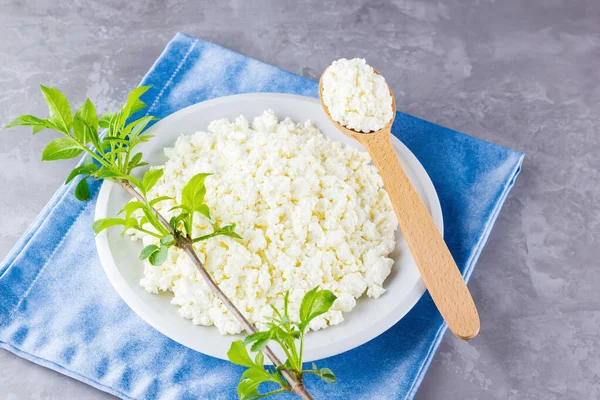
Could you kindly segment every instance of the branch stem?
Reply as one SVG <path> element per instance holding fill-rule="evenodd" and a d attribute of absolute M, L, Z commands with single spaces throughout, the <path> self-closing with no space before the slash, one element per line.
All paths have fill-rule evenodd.
<path fill-rule="evenodd" d="M 210 274 L 204 267 L 193 247 L 193 243 L 188 239 L 176 234 L 176 233 L 169 223 L 157 210 L 152 207 L 152 211 L 156 216 L 161 224 L 176 238 L 177 246 L 183 250 L 188 255 L 207 284 L 213 292 L 223 303 L 234 316 L 236 319 L 249 334 L 257 332 L 256 327 L 246 319 L 242 313 L 219 287 Z M 304 400 L 314 400 L 304 385 L 302 379 L 297 377 L 286 369 L 282 369 L 281 373 L 284 377 L 290 386 L 289 390 L 297 395 Z M 121 181 L 120 184 L 124 190 L 143 204 L 148 204 L 144 196 L 140 193 L 127 181 Z M 269 346 L 266 346 L 263 351 L 276 367 L 283 365 L 281 361 Z"/>

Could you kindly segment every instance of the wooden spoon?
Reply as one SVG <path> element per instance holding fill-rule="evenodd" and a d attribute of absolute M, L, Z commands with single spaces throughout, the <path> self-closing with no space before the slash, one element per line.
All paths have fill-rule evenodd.
<path fill-rule="evenodd" d="M 412 185 L 398 159 L 390 141 L 391 128 L 396 112 L 396 104 L 391 89 L 393 116 L 387 125 L 378 131 L 364 134 L 347 128 L 331 118 L 328 108 L 323 102 L 323 75 L 319 83 L 319 92 L 321 103 L 329 119 L 339 130 L 361 143 L 369 153 L 379 171 L 399 222 L 400 227 L 426 286 L 439 311 L 450 329 L 456 336 L 464 340 L 474 338 L 480 330 L 480 321 L 475 304 L 454 260 L 427 209 Z"/>

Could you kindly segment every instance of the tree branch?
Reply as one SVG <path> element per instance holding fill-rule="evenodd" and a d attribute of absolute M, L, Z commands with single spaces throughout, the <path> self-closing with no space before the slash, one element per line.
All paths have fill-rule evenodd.
<path fill-rule="evenodd" d="M 234 316 L 236 319 L 249 334 L 257 332 L 256 327 L 246 319 L 242 313 L 219 287 L 210 274 L 204 267 L 193 247 L 193 243 L 189 239 L 182 237 L 176 233 L 169 223 L 153 206 L 152 209 L 159 221 L 176 239 L 177 243 L 177 247 L 181 248 L 190 258 L 207 284 L 213 292 L 223 303 Z M 281 373 L 289 384 L 290 390 L 304 400 L 314 400 L 310 393 L 306 389 L 301 378 L 297 379 L 295 375 L 291 373 L 286 369 L 282 369 Z M 143 204 L 148 204 L 143 196 L 127 181 L 122 181 L 120 184 L 124 190 Z M 281 361 L 269 346 L 266 346 L 263 351 L 276 367 L 283 365 Z"/>

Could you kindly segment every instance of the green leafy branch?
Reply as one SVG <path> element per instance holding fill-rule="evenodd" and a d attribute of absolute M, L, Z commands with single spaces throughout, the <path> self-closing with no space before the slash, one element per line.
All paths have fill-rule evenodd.
<path fill-rule="evenodd" d="M 45 129 L 58 131 L 62 136 L 51 141 L 42 153 L 42 161 L 72 159 L 85 153 L 85 158 L 67 177 L 66 184 L 79 177 L 74 193 L 78 200 L 85 201 L 90 198 L 88 179 L 106 179 L 116 183 L 134 198 L 119 212 L 124 216 L 98 220 L 92 225 L 96 234 L 109 227 L 122 226 L 124 232 L 131 229 L 153 236 L 157 239 L 157 243 L 147 246 L 141 251 L 140 259 L 148 259 L 152 265 L 160 265 L 167 259 L 169 247 L 176 246 L 189 256 L 207 285 L 250 335 L 245 342 L 235 344 L 230 351 L 230 358 L 238 356 L 235 362 L 249 368 L 242 377 L 238 390 L 241 398 L 260 398 L 257 387 L 263 382 L 278 383 L 282 389 L 267 394 L 292 392 L 306 400 L 313 398 L 303 385 L 303 374 L 316 374 L 326 381 L 336 380 L 327 368 L 320 369 L 302 370 L 302 360 L 304 333 L 310 320 L 327 311 L 335 299 L 331 292 L 313 290 L 303 299 L 299 323 L 290 323 L 287 310 L 287 298 L 283 314 L 276 312 L 267 332 L 258 332 L 220 288 L 204 267 L 193 247 L 194 243 L 221 235 L 239 239 L 234 224 L 221 227 L 211 221 L 213 233 L 197 237 L 193 237 L 193 218 L 195 213 L 199 213 L 210 219 L 210 211 L 204 200 L 206 189 L 204 183 L 209 174 L 194 175 L 183 190 L 180 204 L 170 209 L 176 213 L 168 222 L 154 207 L 164 200 L 177 200 L 166 196 L 150 198 L 149 193 L 163 175 L 163 169 L 150 169 L 139 179 L 132 175 L 134 170 L 147 165 L 143 160 L 143 153 L 134 151 L 137 146 L 150 140 L 152 136 L 145 134 L 145 128 L 157 118 L 146 116 L 131 121 L 132 116 L 147 106 L 140 98 L 150 88 L 146 86 L 136 88 L 128 95 L 126 103 L 116 112 L 106 112 L 99 119 L 93 103 L 87 98 L 74 115 L 65 96 L 57 89 L 41 86 L 42 92 L 48 104 L 49 117 L 45 119 L 26 114 L 15 119 L 5 127 L 30 126 L 34 135 Z M 283 364 L 268 345 L 268 341 L 274 341 L 282 347 L 287 358 Z M 258 353 L 251 365 L 247 361 L 249 357 L 245 346 L 251 345 Z M 275 366 L 273 370 L 262 367 L 265 354 Z M 299 350 L 295 346 L 295 340 L 300 340 Z M 99 129 L 105 130 L 104 135 L 100 135 Z"/>
<path fill-rule="evenodd" d="M 320 290 L 317 286 L 305 295 L 301 303 L 299 315 L 300 322 L 292 322 L 289 317 L 288 306 L 289 291 L 284 297 L 284 308 L 282 312 L 273 307 L 273 316 L 267 319 L 267 330 L 253 333 L 249 335 L 243 340 L 233 342 L 228 353 L 228 357 L 231 362 L 249 368 L 243 373 L 238 386 L 238 395 L 241 400 L 253 400 L 285 392 L 293 392 L 293 387 L 281 373 L 282 369 L 288 371 L 300 385 L 303 385 L 303 375 L 308 374 L 313 374 L 318 376 L 327 383 L 333 383 L 336 379 L 332 371 L 327 368 L 318 369 L 313 362 L 312 369 L 303 370 L 303 354 L 305 333 L 311 321 L 315 318 L 327 312 L 336 300 L 336 296 L 330 290 Z M 286 355 L 286 362 L 276 367 L 265 367 L 263 351 L 270 341 L 276 342 Z M 259 393 L 258 389 L 261 384 L 269 382 L 276 383 L 281 388 L 265 393 Z M 257 353 L 253 360 L 248 353 L 247 346 L 250 346 L 250 350 Z"/>
<path fill-rule="evenodd" d="M 144 131 L 150 122 L 157 119 L 152 116 L 146 116 L 130 121 L 132 116 L 147 106 L 140 98 L 150 87 L 145 86 L 134 89 L 118 112 L 108 112 L 98 118 L 94 104 L 87 98 L 74 115 L 66 97 L 57 89 L 41 86 L 42 92 L 48 104 L 49 118 L 44 119 L 29 115 L 20 116 L 8 124 L 7 128 L 18 126 L 30 126 L 35 134 L 46 128 L 57 131 L 64 136 L 51 141 L 42 153 L 42 161 L 70 159 L 86 153 L 88 161 L 73 169 L 66 180 L 68 184 L 78 176 L 82 177 L 75 188 L 75 196 L 82 202 L 90 198 L 88 179 L 107 179 L 132 188 L 139 199 L 128 203 L 120 212 L 124 217 L 105 218 L 94 221 L 93 228 L 97 235 L 102 230 L 115 226 L 123 226 L 123 232 L 131 229 L 153 236 L 159 240 L 158 244 L 146 246 L 140 254 L 140 260 L 148 259 L 152 265 L 160 265 L 167 259 L 169 247 L 187 242 L 194 243 L 221 235 L 240 238 L 235 232 L 235 224 L 222 227 L 213 224 L 213 233 L 198 237 L 192 237 L 193 214 L 198 212 L 210 219 L 210 211 L 204 200 L 206 190 L 204 182 L 208 174 L 199 174 L 193 177 L 183 190 L 182 204 L 171 209 L 179 211 L 165 227 L 154 207 L 164 200 L 176 200 L 166 196 L 150 199 L 147 195 L 163 175 L 163 169 L 149 169 L 140 180 L 132 175 L 134 169 L 146 166 L 141 152 L 134 152 L 136 146 L 151 139 Z M 99 135 L 99 129 L 107 129 L 104 136 Z"/>
<path fill-rule="evenodd" d="M 149 140 L 151 136 L 142 134 L 147 125 L 157 118 L 146 116 L 128 123 L 130 116 L 147 106 L 140 98 L 150 87 L 138 87 L 130 93 L 124 106 L 116 113 L 105 113 L 99 120 L 94 104 L 87 98 L 74 115 L 66 98 L 59 90 L 41 85 L 41 89 L 49 107 L 49 118 L 43 119 L 28 114 L 18 117 L 8 124 L 7 128 L 18 126 L 30 126 L 34 135 L 45 129 L 55 130 L 63 135 L 51 141 L 42 152 L 42 161 L 49 161 L 70 159 L 86 153 L 89 161 L 72 170 L 67 179 L 66 184 L 78 176 L 84 176 L 75 188 L 75 195 L 80 200 L 88 200 L 90 195 L 87 178 L 118 180 L 128 180 L 141 188 L 140 182 L 131 175 L 132 170 L 147 165 L 141 161 L 142 153 L 133 153 L 136 146 Z M 107 128 L 106 134 L 101 138 L 98 132 L 100 128 Z"/>

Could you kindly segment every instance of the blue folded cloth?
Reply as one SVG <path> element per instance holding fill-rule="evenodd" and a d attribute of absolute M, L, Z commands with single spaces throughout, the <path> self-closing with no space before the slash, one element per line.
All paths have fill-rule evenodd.
<path fill-rule="evenodd" d="M 193 351 L 167 338 L 149 326 L 127 307 L 110 285 L 97 257 L 91 226 L 100 183 L 91 184 L 92 201 L 78 202 L 72 194 L 72 187 L 61 188 L 0 266 L 0 346 L 25 358 L 75 378 L 119 397 L 129 399 L 235 399 L 237 382 L 244 368 Z M 392 131 L 418 158 L 429 174 L 440 198 L 445 222 L 445 239 L 463 275 L 468 279 L 502 205 L 520 170 L 523 154 L 491 144 L 398 112 Z M 152 116 L 163 117 L 192 104 L 216 97 L 249 92 L 283 92 L 318 97 L 317 83 L 241 55 L 211 43 L 177 33 L 141 83 L 153 87 L 142 98 L 149 104 Z M 409 314 L 387 332 L 359 348 L 319 362 L 335 372 L 338 382 L 329 386 L 308 376 L 307 385 L 316 398 L 339 399 L 411 399 L 416 392 L 446 329 L 429 295 L 425 294 Z"/>

